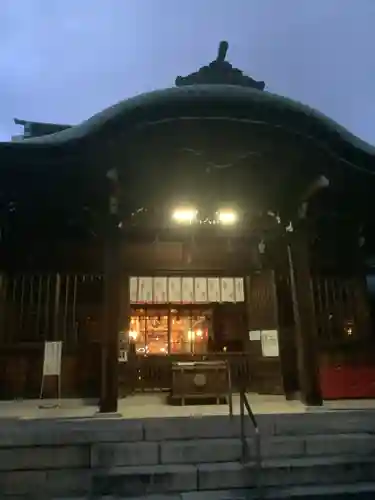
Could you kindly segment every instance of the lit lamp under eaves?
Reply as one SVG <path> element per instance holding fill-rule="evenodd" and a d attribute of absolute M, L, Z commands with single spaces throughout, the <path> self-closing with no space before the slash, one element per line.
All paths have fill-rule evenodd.
<path fill-rule="evenodd" d="M 197 219 L 197 210 L 192 208 L 181 208 L 173 211 L 172 215 L 172 219 L 176 222 L 182 224 L 190 224 L 194 223 Z"/>
<path fill-rule="evenodd" d="M 221 210 L 217 212 L 217 220 L 220 224 L 225 225 L 232 225 L 236 224 L 238 220 L 238 213 L 232 210 Z"/>

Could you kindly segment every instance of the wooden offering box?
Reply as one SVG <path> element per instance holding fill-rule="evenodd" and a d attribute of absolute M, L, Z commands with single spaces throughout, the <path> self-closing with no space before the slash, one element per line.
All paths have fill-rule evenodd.
<path fill-rule="evenodd" d="M 213 401 L 217 404 L 229 402 L 231 390 L 230 375 L 228 365 L 225 361 L 202 361 L 198 362 L 177 362 L 172 364 L 172 388 L 170 398 L 171 403 L 180 402 L 183 406 L 187 401 L 192 403 L 199 399 L 201 403 L 208 401 Z"/>

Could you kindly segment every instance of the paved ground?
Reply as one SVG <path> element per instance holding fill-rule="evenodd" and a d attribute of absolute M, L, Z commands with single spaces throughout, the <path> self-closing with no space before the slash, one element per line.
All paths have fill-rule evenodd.
<path fill-rule="evenodd" d="M 16 418 L 21 419 L 46 418 L 83 418 L 98 417 L 98 410 L 97 401 L 87 401 L 75 399 L 66 399 L 61 401 L 58 408 L 56 400 L 23 400 L 0 402 L 0 419 Z M 117 417 L 128 418 L 138 418 L 219 415 L 228 414 L 228 405 L 171 406 L 166 403 L 166 394 L 150 394 L 134 395 L 119 401 Z M 308 408 L 298 401 L 286 401 L 283 396 L 262 396 L 255 394 L 249 394 L 248 398 L 255 414 L 302 413 L 313 411 L 350 410 L 375 409 L 375 400 L 348 401 L 326 402 L 322 408 Z M 235 415 L 239 413 L 239 395 L 234 395 L 233 407 Z"/>

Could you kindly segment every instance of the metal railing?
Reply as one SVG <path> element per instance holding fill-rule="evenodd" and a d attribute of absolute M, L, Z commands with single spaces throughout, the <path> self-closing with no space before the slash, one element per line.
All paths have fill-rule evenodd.
<path fill-rule="evenodd" d="M 262 477 L 262 467 L 261 444 L 261 435 L 257 421 L 247 398 L 245 389 L 241 389 L 240 394 L 240 433 L 242 448 L 242 452 L 241 456 L 243 464 L 249 464 L 253 458 L 251 455 L 245 430 L 245 408 L 254 429 L 255 460 L 256 474 L 256 486 L 259 500 L 263 498 Z"/>
<path fill-rule="evenodd" d="M 233 390 L 231 372 L 231 367 L 229 361 L 226 361 L 227 373 L 228 393 L 228 397 L 229 415 L 231 419 L 233 416 Z"/>

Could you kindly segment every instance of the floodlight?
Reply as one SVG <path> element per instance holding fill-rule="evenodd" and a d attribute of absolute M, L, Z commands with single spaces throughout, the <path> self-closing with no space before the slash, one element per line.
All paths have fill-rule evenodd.
<path fill-rule="evenodd" d="M 197 210 L 193 208 L 180 208 L 175 210 L 174 210 L 172 214 L 172 219 L 176 222 L 182 224 L 190 224 L 196 221 L 197 215 Z"/>
<path fill-rule="evenodd" d="M 232 225 L 238 222 L 238 214 L 233 210 L 221 210 L 217 212 L 217 219 L 220 224 L 227 225 Z"/>

